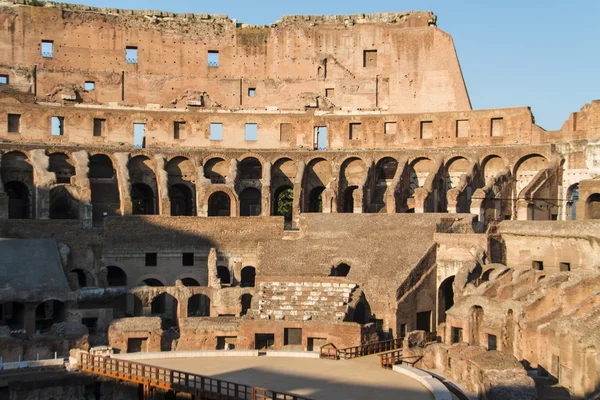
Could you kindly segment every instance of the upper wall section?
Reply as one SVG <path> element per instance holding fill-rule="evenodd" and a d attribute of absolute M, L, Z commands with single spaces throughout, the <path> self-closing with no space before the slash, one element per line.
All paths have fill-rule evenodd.
<path fill-rule="evenodd" d="M 137 106 L 155 104 L 171 108 L 203 105 L 208 107 L 262 109 L 266 107 L 282 109 L 324 108 L 329 109 L 378 109 L 401 113 L 467 111 L 471 108 L 452 38 L 435 26 L 436 17 L 430 12 L 389 13 L 346 16 L 289 16 L 268 27 L 248 26 L 222 16 L 165 13 L 154 11 L 128 11 L 49 3 L 42 7 L 13 4 L 19 1 L 0 2 L 0 71 L 17 90 L 34 92 L 40 100 L 51 101 L 61 92 L 68 91 L 77 101 L 95 104 L 118 103 Z M 126 48 L 137 48 L 137 63 L 132 53 L 126 58 Z M 93 91 L 84 91 L 84 82 L 95 82 Z M 42 41 L 52 42 L 51 52 L 42 46 Z"/>

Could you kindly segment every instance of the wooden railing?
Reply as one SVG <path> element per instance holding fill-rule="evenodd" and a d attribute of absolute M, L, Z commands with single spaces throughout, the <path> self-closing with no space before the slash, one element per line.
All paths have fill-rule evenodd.
<path fill-rule="evenodd" d="M 226 381 L 200 375 L 118 359 L 82 353 L 81 358 L 80 369 L 85 372 L 141 384 L 147 387 L 152 387 L 193 394 L 199 398 L 219 400 L 310 400 L 304 397 Z"/>
<path fill-rule="evenodd" d="M 390 352 L 384 353 L 379 355 L 380 361 L 380 366 L 385 369 L 391 369 L 395 365 L 404 363 L 413 366 L 423 358 L 419 355 L 409 356 L 403 356 L 403 349 L 397 349 Z"/>
<path fill-rule="evenodd" d="M 402 347 L 403 338 L 394 339 L 383 341 L 368 343 L 356 346 L 346 348 L 338 349 L 331 344 L 321 347 L 320 354 L 320 358 L 335 359 L 350 359 L 369 355 L 400 348 Z"/>

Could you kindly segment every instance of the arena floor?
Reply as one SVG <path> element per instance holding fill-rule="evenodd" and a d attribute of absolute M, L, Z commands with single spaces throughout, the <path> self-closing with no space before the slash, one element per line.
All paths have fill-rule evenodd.
<path fill-rule="evenodd" d="M 382 369 L 378 366 L 379 360 L 375 355 L 348 361 L 337 361 L 301 358 L 267 357 L 215 357 L 180 359 L 166 359 L 144 360 L 143 363 L 212 377 L 220 379 L 304 396 L 317 400 L 341 400 L 376 399 L 381 400 L 394 399 L 429 400 L 434 398 L 426 388 L 416 381 L 396 372 Z"/>

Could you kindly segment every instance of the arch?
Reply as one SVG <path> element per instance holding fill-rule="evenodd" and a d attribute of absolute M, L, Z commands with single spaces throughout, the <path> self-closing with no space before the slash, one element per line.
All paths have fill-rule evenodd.
<path fill-rule="evenodd" d="M 326 187 L 319 186 L 314 188 L 310 191 L 308 205 L 307 212 L 321 213 L 323 210 L 322 194 Z"/>
<path fill-rule="evenodd" d="M 515 164 L 513 171 L 513 174 L 516 178 L 521 171 L 532 171 L 536 173 L 547 166 L 547 159 L 543 156 L 534 152 L 533 154 L 529 154 L 522 157 Z"/>
<path fill-rule="evenodd" d="M 29 189 L 26 184 L 20 181 L 11 181 L 4 184 L 4 190 L 8 198 L 8 219 L 31 219 L 31 211 L 32 203 Z"/>
<path fill-rule="evenodd" d="M 275 192 L 274 196 L 272 215 L 277 215 L 284 216 L 285 221 L 291 221 L 293 214 L 293 209 L 294 191 L 292 186 L 286 186 L 279 186 Z"/>
<path fill-rule="evenodd" d="M 240 316 L 242 316 L 246 315 L 251 308 L 253 296 L 248 293 L 246 293 L 241 296 L 241 311 Z"/>
<path fill-rule="evenodd" d="M 261 190 L 251 187 L 245 189 L 241 192 L 239 196 L 240 210 L 240 216 L 259 216 L 261 213 Z"/>
<path fill-rule="evenodd" d="M 377 181 L 389 181 L 393 180 L 397 171 L 398 166 L 398 162 L 395 158 L 389 157 L 384 157 L 377 162 L 376 167 L 376 175 Z"/>
<path fill-rule="evenodd" d="M 208 216 L 231 216 L 231 198 L 226 192 L 222 191 L 214 191 L 208 199 Z"/>
<path fill-rule="evenodd" d="M 201 286 L 199 282 L 195 279 L 190 277 L 186 277 L 181 279 L 182 284 L 186 287 L 197 287 Z"/>
<path fill-rule="evenodd" d="M 426 180 L 430 173 L 434 170 L 435 164 L 431 159 L 425 157 L 421 157 L 412 161 L 409 167 L 409 193 L 410 197 L 412 197 L 416 189 L 423 186 Z"/>
<path fill-rule="evenodd" d="M 294 185 L 294 182 L 297 171 L 297 163 L 289 158 L 281 158 L 276 161 L 273 165 L 271 171 L 271 187 L 277 187 L 281 185 L 292 186 Z"/>
<path fill-rule="evenodd" d="M 586 219 L 600 219 L 600 193 L 594 193 L 587 198 L 586 205 Z"/>
<path fill-rule="evenodd" d="M 453 275 L 446 278 L 440 285 L 438 291 L 438 323 L 445 322 L 446 318 L 446 313 L 454 304 L 454 284 L 455 276 Z"/>
<path fill-rule="evenodd" d="M 207 295 L 203 294 L 196 294 L 188 298 L 187 307 L 187 317 L 195 317 L 210 316 L 211 300 Z"/>
<path fill-rule="evenodd" d="M 71 180 L 71 177 L 75 176 L 76 172 L 75 167 L 71 163 L 69 158 L 66 154 L 62 153 L 54 153 L 49 155 L 49 166 L 48 171 L 55 173 L 56 179 L 56 183 L 61 184 L 70 184 Z"/>
<path fill-rule="evenodd" d="M 241 287 L 255 287 L 256 269 L 252 266 L 246 266 L 242 268 L 241 273 Z"/>
<path fill-rule="evenodd" d="M 354 193 L 358 188 L 358 186 L 348 186 L 344 192 L 342 208 L 342 212 L 345 213 L 353 213 L 354 211 Z"/>
<path fill-rule="evenodd" d="M 29 186 L 33 185 L 33 168 L 28 159 L 27 155 L 18 151 L 12 151 L 2 155 L 2 162 L 0 168 L 0 176 L 3 184 L 12 181 L 19 181 L 24 183 Z"/>
<path fill-rule="evenodd" d="M 205 178 L 209 179 L 213 184 L 224 184 L 229 174 L 229 164 L 222 158 L 214 157 L 216 158 L 209 159 L 204 165 L 204 174 Z"/>
<path fill-rule="evenodd" d="M 169 197 L 171 205 L 171 216 L 194 216 L 193 207 L 193 201 L 194 195 L 192 191 L 189 186 L 181 183 L 169 186 Z"/>
<path fill-rule="evenodd" d="M 347 159 L 342 163 L 341 170 L 341 182 L 349 186 L 357 186 L 361 184 L 367 171 L 367 167 L 365 162 L 361 159 L 356 157 L 352 157 Z"/>
<path fill-rule="evenodd" d="M 146 184 L 142 183 L 136 183 L 131 186 L 131 190 L 132 212 L 133 215 L 151 215 L 156 214 L 155 201 L 154 192 L 151 187 Z"/>
<path fill-rule="evenodd" d="M 481 277 L 481 281 L 484 282 L 488 282 L 490 279 L 491 274 L 493 273 L 495 269 L 493 268 L 489 268 L 482 273 Z"/>
<path fill-rule="evenodd" d="M 576 220 L 577 215 L 576 211 L 577 207 L 576 206 L 579 199 L 579 183 L 575 183 L 568 188 L 565 208 L 565 216 L 566 220 Z"/>
<path fill-rule="evenodd" d="M 124 270 L 118 267 L 114 266 L 107 266 L 107 286 L 112 287 L 127 286 L 127 276 Z"/>
<path fill-rule="evenodd" d="M 164 287 L 165 285 L 161 280 L 154 278 L 146 278 L 141 282 L 147 286 L 154 287 Z"/>
<path fill-rule="evenodd" d="M 21 330 L 25 328 L 25 304 L 18 302 L 7 302 L 0 304 L 0 325 L 4 325 L 8 326 L 12 330 Z"/>
<path fill-rule="evenodd" d="M 89 287 L 94 285 L 94 280 L 93 276 L 89 271 L 81 269 L 78 268 L 71 271 L 71 273 L 75 276 L 77 283 L 78 288 L 82 288 Z"/>
<path fill-rule="evenodd" d="M 100 224 L 106 216 L 120 215 L 120 194 L 116 175 L 112 161 L 107 155 L 101 154 L 97 154 L 89 157 L 89 177 L 91 193 L 92 213 L 92 218 L 95 224 Z"/>
<path fill-rule="evenodd" d="M 258 180 L 262 179 L 262 164 L 257 158 L 253 157 L 246 157 L 239 162 L 238 167 L 239 178 L 241 179 Z"/>
<path fill-rule="evenodd" d="M 481 168 L 483 175 L 484 185 L 487 185 L 489 179 L 496 176 L 506 168 L 507 164 L 504 159 L 497 155 L 493 154 L 494 155 L 489 155 L 483 160 L 481 164 L 482 168 Z"/>
<path fill-rule="evenodd" d="M 482 331 L 482 326 L 483 322 L 484 312 L 482 307 L 477 305 L 473 305 L 470 310 L 470 337 L 469 344 L 473 346 L 479 346 L 481 342 L 481 338 L 480 338 Z"/>
<path fill-rule="evenodd" d="M 176 323 L 177 319 L 177 314 L 178 302 L 176 298 L 172 295 L 168 293 L 164 292 L 157 296 L 151 303 L 151 315 L 156 316 L 162 316 L 166 318 L 171 324 Z"/>
<path fill-rule="evenodd" d="M 58 186 L 51 189 L 49 193 L 50 206 L 49 209 L 49 215 L 50 219 L 79 219 L 79 202 L 74 198 L 69 190 L 64 186 Z"/>
<path fill-rule="evenodd" d="M 228 286 L 232 285 L 231 284 L 231 277 L 230 272 L 228 268 L 224 266 L 217 266 L 217 276 L 220 280 L 221 284 L 221 287 Z"/>
<path fill-rule="evenodd" d="M 49 332 L 53 324 L 60 323 L 65 321 L 65 306 L 63 302 L 58 300 L 50 299 L 41 303 L 36 307 L 35 316 L 35 328 L 36 332 L 43 333 Z"/>
<path fill-rule="evenodd" d="M 466 157 L 458 156 L 453 158 L 446 163 L 446 180 L 447 190 L 458 187 L 460 183 L 460 179 L 462 175 L 467 173 L 469 169 L 471 163 Z"/>
<path fill-rule="evenodd" d="M 184 182 L 195 183 L 196 169 L 193 162 L 187 158 L 182 156 L 176 156 L 167 162 L 165 169 L 167 173 L 168 178 L 170 185 L 178 182 Z"/>
<path fill-rule="evenodd" d="M 354 311 L 353 317 L 353 321 L 362 325 L 368 323 L 369 321 L 369 317 L 367 314 L 367 308 L 364 301 L 360 300 L 356 305 Z"/>
<path fill-rule="evenodd" d="M 347 277 L 349 273 L 351 268 L 348 264 L 344 263 L 340 263 L 340 264 L 331 268 L 331 271 L 329 276 L 343 277 Z"/>

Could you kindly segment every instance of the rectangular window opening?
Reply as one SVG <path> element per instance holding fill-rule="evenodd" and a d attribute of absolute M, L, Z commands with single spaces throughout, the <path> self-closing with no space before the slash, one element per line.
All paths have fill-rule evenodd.
<path fill-rule="evenodd" d="M 535 270 L 542 271 L 543 269 L 543 262 L 541 261 L 532 261 L 532 268 Z"/>
<path fill-rule="evenodd" d="M 249 123 L 245 124 L 245 140 L 248 141 L 256 141 L 257 139 L 257 124 L 255 123 Z"/>
<path fill-rule="evenodd" d="M 157 266 L 157 253 L 145 253 L 145 266 L 149 267 L 153 267 Z"/>
<path fill-rule="evenodd" d="M 145 124 L 141 123 L 134 123 L 134 148 L 140 149 L 141 148 L 145 148 L 146 146 L 145 135 Z"/>
<path fill-rule="evenodd" d="M 335 95 L 335 89 L 333 88 L 326 88 L 325 91 L 325 97 L 330 99 L 334 97 Z"/>
<path fill-rule="evenodd" d="M 103 136 L 103 133 L 105 125 L 106 120 L 104 119 L 98 118 L 94 118 L 93 132 L 93 136 L 95 137 L 99 137 Z"/>
<path fill-rule="evenodd" d="M 0 75 L 0 85 L 8 85 L 9 83 L 9 76 L 7 75 L 2 75 L 4 74 Z"/>
<path fill-rule="evenodd" d="M 327 148 L 327 127 L 325 126 L 317 126 L 319 127 L 315 127 L 314 134 L 314 149 L 317 150 L 326 150 Z"/>
<path fill-rule="evenodd" d="M 20 133 L 20 119 L 21 115 L 17 114 L 8 114 L 8 133 Z"/>
<path fill-rule="evenodd" d="M 51 118 L 51 135 L 54 136 L 62 136 L 64 133 L 64 117 L 54 116 L 52 117 Z"/>
<path fill-rule="evenodd" d="M 217 336 L 217 345 L 216 349 L 219 350 L 234 350 L 235 348 L 236 343 L 237 339 L 237 336 Z"/>
<path fill-rule="evenodd" d="M 186 122 L 180 121 L 175 121 L 174 124 L 174 131 L 173 136 L 174 134 L 174 139 L 181 139 L 182 137 L 181 133 L 184 131 Z"/>
<path fill-rule="evenodd" d="M 284 346 L 301 346 L 302 344 L 302 329 L 300 328 L 284 328 Z"/>
<path fill-rule="evenodd" d="M 364 50 L 363 55 L 363 67 L 367 68 L 372 67 L 377 67 L 377 50 Z"/>
<path fill-rule="evenodd" d="M 255 350 L 263 350 L 272 349 L 274 345 L 274 334 L 256 333 L 255 334 Z"/>
<path fill-rule="evenodd" d="M 497 336 L 495 335 L 489 334 L 487 335 L 488 339 L 488 350 L 492 351 L 497 350 Z"/>
<path fill-rule="evenodd" d="M 194 266 L 194 253 L 183 253 L 182 256 L 182 265 L 185 266 Z"/>
<path fill-rule="evenodd" d="M 41 46 L 41 53 L 42 57 L 51 58 L 53 57 L 53 41 L 43 40 L 42 39 Z"/>
<path fill-rule="evenodd" d="M 426 311 L 422 312 L 418 312 L 416 316 L 417 318 L 417 330 L 421 330 L 426 332 L 430 332 L 431 330 L 431 311 Z"/>
<path fill-rule="evenodd" d="M 248 91 L 248 96 L 251 97 L 255 97 L 256 91 L 256 89 L 254 88 L 249 88 Z"/>
<path fill-rule="evenodd" d="M 451 337 L 452 344 L 459 343 L 461 343 L 463 340 L 463 330 L 462 328 L 452 327 L 451 329 L 451 333 L 452 339 Z"/>
<path fill-rule="evenodd" d="M 93 91 L 95 88 L 95 82 L 93 81 L 86 81 L 84 84 L 84 90 L 87 91 Z"/>
<path fill-rule="evenodd" d="M 219 53 L 218 51 L 210 50 L 208 52 L 208 66 L 211 67 L 218 67 L 219 65 Z"/>
<path fill-rule="evenodd" d="M 570 263 L 562 262 L 560 264 L 560 271 L 563 272 L 567 272 L 571 271 L 571 268 Z"/>
<path fill-rule="evenodd" d="M 469 120 L 457 120 L 456 123 L 456 137 L 459 138 L 464 138 L 469 137 L 469 133 L 470 125 Z"/>
<path fill-rule="evenodd" d="M 421 121 L 420 126 L 420 138 L 423 139 L 432 139 L 433 137 L 433 122 L 431 121 Z"/>
<path fill-rule="evenodd" d="M 217 141 L 223 140 L 222 139 L 222 124 L 220 123 L 211 123 L 210 126 L 210 140 Z"/>
<path fill-rule="evenodd" d="M 126 49 L 126 62 L 129 63 L 137 64 L 138 62 L 138 47 L 134 46 L 127 46 Z"/>
<path fill-rule="evenodd" d="M 352 140 L 359 140 L 361 135 L 362 127 L 361 123 L 350 123 L 349 126 L 349 139 Z"/>
<path fill-rule="evenodd" d="M 389 135 L 393 135 L 396 134 L 397 124 L 396 122 L 385 122 L 384 125 L 384 133 Z"/>
<path fill-rule="evenodd" d="M 504 132 L 504 122 L 503 118 L 492 118 L 491 121 L 491 128 L 490 135 L 494 137 L 503 136 Z"/>
<path fill-rule="evenodd" d="M 407 331 L 407 324 L 401 324 L 400 327 L 400 336 L 401 338 L 406 337 Z"/>

